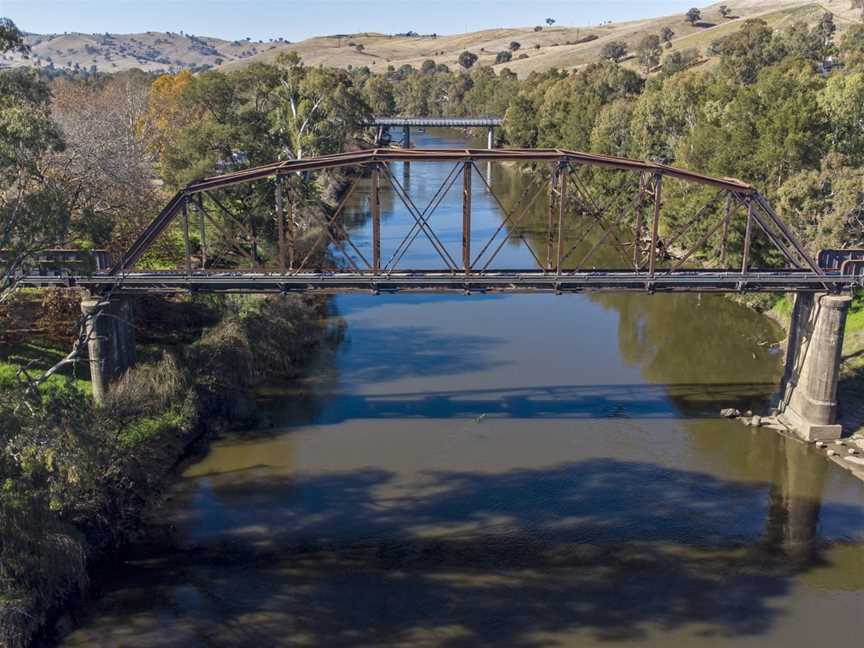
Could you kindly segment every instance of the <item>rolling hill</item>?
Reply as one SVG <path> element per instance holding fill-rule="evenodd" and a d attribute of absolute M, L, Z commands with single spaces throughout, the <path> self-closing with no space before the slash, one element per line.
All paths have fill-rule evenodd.
<path fill-rule="evenodd" d="M 229 41 L 180 33 L 149 32 L 136 34 L 81 34 L 27 35 L 31 53 L 26 58 L 20 54 L 8 54 L 0 60 L 0 66 L 21 65 L 106 71 L 118 71 L 137 67 L 149 71 L 175 72 L 181 69 L 201 70 L 207 67 L 235 69 L 255 61 L 270 62 L 282 51 L 298 52 L 306 64 L 346 68 L 366 66 L 377 72 L 407 64 L 418 68 L 426 58 L 456 68 L 458 55 L 467 49 L 479 56 L 478 64 L 510 69 L 522 77 L 533 71 L 552 68 L 571 69 L 599 59 L 601 48 L 610 41 L 623 41 L 632 52 L 642 37 L 668 27 L 675 33 L 668 51 L 695 49 L 703 53 L 712 41 L 736 30 L 747 18 L 760 17 L 776 28 L 800 20 L 814 22 L 826 11 L 833 12 L 840 31 L 861 17 L 861 9 L 852 9 L 850 0 L 727 0 L 731 15 L 724 19 L 717 3 L 702 10 L 702 20 L 692 25 L 679 15 L 577 28 L 559 27 L 494 29 L 454 35 L 392 35 L 369 33 L 315 37 L 294 43 L 277 40 L 268 42 L 245 40 Z M 513 40 L 521 45 L 510 62 L 495 64 L 496 54 L 509 48 Z M 624 63 L 635 67 L 635 60 Z"/>

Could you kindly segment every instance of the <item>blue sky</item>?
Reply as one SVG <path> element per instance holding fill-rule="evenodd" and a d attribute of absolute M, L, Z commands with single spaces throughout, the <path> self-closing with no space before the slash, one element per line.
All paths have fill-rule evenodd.
<path fill-rule="evenodd" d="M 243 38 L 264 39 L 279 37 L 296 40 L 316 35 L 370 31 L 390 33 L 414 30 L 423 33 L 435 32 L 445 34 L 490 28 L 536 25 L 551 17 L 566 26 L 597 24 L 606 20 L 616 21 L 684 12 L 695 4 L 692 0 L 298 0 L 0 0 L 0 16 L 10 17 L 23 30 L 39 33 L 54 33 L 67 31 L 98 32 L 185 31 L 189 33 L 235 39 Z"/>

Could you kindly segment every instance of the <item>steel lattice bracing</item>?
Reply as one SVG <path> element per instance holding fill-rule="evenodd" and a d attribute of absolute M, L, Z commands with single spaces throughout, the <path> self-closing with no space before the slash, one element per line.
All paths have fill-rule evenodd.
<path fill-rule="evenodd" d="M 831 256 L 832 267 L 820 267 L 756 189 L 738 180 L 712 177 L 654 163 L 559 149 L 375 149 L 271 164 L 195 181 L 177 193 L 109 272 L 88 276 L 23 279 L 32 285 L 79 285 L 98 292 L 194 291 L 508 291 L 836 291 L 862 285 L 864 263 L 842 263 L 843 251 Z M 446 164 L 450 170 L 428 205 L 418 205 L 390 168 L 393 162 Z M 528 176 L 522 196 L 507 207 L 478 168 L 478 163 L 511 163 Z M 335 210 L 311 209 L 310 189 L 317 173 L 334 169 L 350 170 L 351 182 Z M 489 192 L 505 216 L 493 235 L 479 240 L 472 226 L 472 186 Z M 384 193 L 409 213 L 414 223 L 391 250 L 381 247 L 381 203 Z M 346 219 L 345 206 L 361 184 L 366 192 L 371 235 L 359 241 Z M 181 251 L 176 268 L 143 269 L 138 265 L 168 236 Z M 525 243 L 533 261 L 532 267 L 501 268 L 495 262 L 506 243 Z M 437 267 L 409 267 L 406 260 L 418 240 L 435 250 Z M 690 214 L 670 214 L 668 195 L 705 198 Z M 599 249 L 613 248 L 621 259 L 614 267 L 595 267 Z M 534 223 L 528 236 L 526 216 L 539 201 L 548 203 L 542 224 Z M 443 243 L 441 230 L 460 228 L 459 253 Z M 444 195 L 461 190 L 461 208 L 440 209 Z M 602 180 L 614 186 L 601 192 L 594 185 Z M 741 233 L 733 255 L 730 236 Z"/>

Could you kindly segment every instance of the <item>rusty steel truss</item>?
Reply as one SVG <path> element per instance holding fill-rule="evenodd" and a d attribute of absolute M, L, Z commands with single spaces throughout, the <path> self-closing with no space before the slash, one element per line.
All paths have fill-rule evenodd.
<path fill-rule="evenodd" d="M 198 180 L 178 192 L 109 271 L 86 276 L 23 277 L 23 284 L 83 286 L 95 292 L 186 291 L 263 292 L 319 291 L 328 292 L 365 291 L 553 291 L 686 291 L 697 292 L 766 291 L 837 291 L 864 285 L 861 263 L 823 267 L 811 256 L 755 188 L 738 180 L 712 177 L 656 163 L 557 149 L 374 149 L 276 163 Z M 350 168 L 353 180 L 335 209 L 318 216 L 321 228 L 301 245 L 296 210 L 312 173 Z M 544 193 L 549 204 L 541 246 L 526 245 L 534 262 L 532 267 L 501 269 L 492 265 L 505 243 L 522 237 L 518 230 L 529 210 Z M 262 182 L 273 182 L 272 203 L 266 206 L 273 238 L 269 255 L 262 253 L 262 235 L 251 216 L 228 205 L 223 192 Z M 427 206 L 417 206 L 390 166 L 395 162 L 449 164 L 451 169 Z M 479 169 L 478 163 L 524 163 L 534 176 L 517 204 L 508 210 Z M 712 193 L 708 202 L 674 231 L 664 228 L 664 187 L 672 179 Z M 370 180 L 371 248 L 364 253 L 356 243 L 342 213 L 362 177 Z M 478 242 L 472 234 L 472 180 L 479 177 L 505 215 L 490 239 Z M 382 256 L 381 225 L 381 193 L 386 187 L 413 218 L 413 225 L 395 249 Z M 183 258 L 181 267 L 171 270 L 140 270 L 136 266 L 172 224 L 182 232 Z M 620 174 L 623 181 L 613 197 L 602 204 L 580 173 L 586 169 Z M 418 238 L 429 242 L 444 268 L 404 268 L 405 255 Z M 228 240 L 243 263 L 220 269 L 208 252 L 214 229 L 223 243 Z M 461 254 L 451 254 L 435 227 L 444 220 L 461 224 Z M 752 248 L 756 235 L 773 246 L 774 256 L 783 262 L 775 267 L 754 266 Z M 590 265 L 598 249 L 610 245 L 626 259 L 621 267 L 603 269 Z M 459 182 L 462 190 L 461 211 L 441 215 L 432 223 L 443 198 Z M 728 240 L 736 222 L 743 231 L 743 241 L 733 263 Z M 711 240 L 717 241 L 707 264 L 703 250 Z M 697 242 L 684 247 L 679 244 L 695 231 Z M 197 250 L 193 253 L 190 239 L 196 237 Z"/>

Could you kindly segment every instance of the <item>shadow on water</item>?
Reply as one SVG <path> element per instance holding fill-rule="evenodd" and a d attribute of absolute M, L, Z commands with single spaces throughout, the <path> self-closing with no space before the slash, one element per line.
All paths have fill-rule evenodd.
<path fill-rule="evenodd" d="M 352 419 L 425 418 L 438 419 L 479 417 L 525 419 L 539 418 L 580 419 L 634 418 L 645 419 L 717 418 L 718 409 L 732 404 L 746 409 L 765 402 L 775 390 L 774 383 L 695 383 L 691 384 L 674 384 L 556 385 L 527 388 L 408 392 L 367 395 L 350 392 L 335 392 L 305 400 L 300 407 L 296 401 L 287 403 L 279 397 L 274 404 L 274 417 L 289 428 L 279 432 L 289 433 L 292 426 L 311 424 L 333 424 Z"/>
<path fill-rule="evenodd" d="M 783 616 L 775 601 L 789 594 L 794 579 L 825 564 L 829 544 L 818 536 L 820 514 L 827 510 L 846 519 L 859 540 L 864 529 L 862 507 L 836 503 L 819 505 L 826 464 L 807 461 L 797 468 L 808 475 L 806 485 L 797 484 L 784 463 L 777 483 L 727 481 L 707 474 L 639 462 L 595 459 L 538 469 L 520 469 L 498 474 L 431 472 L 421 492 L 382 498 L 379 490 L 391 487 L 396 475 L 379 469 L 277 479 L 256 469 L 212 476 L 212 486 L 224 516 L 220 531 L 208 530 L 207 544 L 141 554 L 108 585 L 100 615 L 88 625 L 91 638 L 123 639 L 123 645 L 188 645 L 235 646 L 263 640 L 264 645 L 372 646 L 429 642 L 446 646 L 508 645 L 529 647 L 549 645 L 543 634 L 578 635 L 592 643 L 642 639 L 659 626 L 665 633 L 688 627 L 698 628 L 695 637 L 729 638 L 764 635 Z M 190 510 L 172 522 L 185 527 L 207 524 Z"/>

